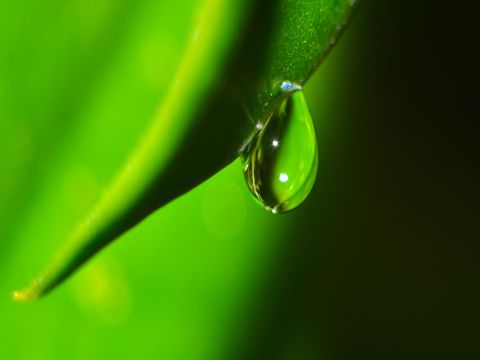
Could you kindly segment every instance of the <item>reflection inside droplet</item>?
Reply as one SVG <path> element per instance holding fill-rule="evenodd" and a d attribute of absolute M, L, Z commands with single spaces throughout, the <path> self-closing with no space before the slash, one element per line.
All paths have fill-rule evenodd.
<path fill-rule="evenodd" d="M 279 180 L 282 182 L 287 182 L 288 180 L 288 175 L 284 173 L 281 173 L 279 177 Z"/>
<path fill-rule="evenodd" d="M 247 184 L 252 194 L 265 209 L 274 213 L 289 211 L 297 207 L 306 199 L 312 188 L 316 177 L 318 157 L 317 152 L 317 145 L 314 127 L 301 87 L 290 82 L 284 81 L 281 86 L 282 92 L 291 93 L 267 122 L 254 140 L 253 144 L 249 148 L 249 152 L 246 156 L 243 170 Z"/>

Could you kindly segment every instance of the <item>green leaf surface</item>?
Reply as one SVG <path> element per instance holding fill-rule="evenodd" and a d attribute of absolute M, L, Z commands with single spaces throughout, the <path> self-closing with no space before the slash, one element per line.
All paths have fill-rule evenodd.
<path fill-rule="evenodd" d="M 164 1 L 72 1 L 60 6 L 58 1 L 25 1 L 20 3 L 9 0 L 0 2 L 1 52 L 11 58 L 0 57 L 0 142 L 2 165 L 0 172 L 0 270 L 2 277 L 0 284 L 0 358 L 20 360 L 85 359 L 228 359 L 236 346 L 251 348 L 240 352 L 239 358 L 255 358 L 259 351 L 253 343 L 262 342 L 267 354 L 289 354 L 294 357 L 320 358 L 329 354 L 323 346 L 310 350 L 298 335 L 310 331 L 305 326 L 278 318 L 271 327 L 263 324 L 264 315 L 255 313 L 274 277 L 296 289 L 298 268 L 294 264 L 278 269 L 284 253 L 305 249 L 305 240 L 315 234 L 313 241 L 321 247 L 318 258 L 322 259 L 330 234 L 331 205 L 349 206 L 323 197 L 339 195 L 328 183 L 329 175 L 341 170 L 343 146 L 348 142 L 338 128 L 352 123 L 350 105 L 354 95 L 356 66 L 350 60 L 357 59 L 358 27 L 365 18 L 359 17 L 335 50 L 305 87 L 305 93 L 318 131 L 320 160 L 319 177 L 311 197 L 296 211 L 284 216 L 272 216 L 253 202 L 245 185 L 239 160 L 153 214 L 87 263 L 72 279 L 42 301 L 19 305 L 11 301 L 11 290 L 31 279 L 57 249 L 61 247 L 103 193 L 107 192 L 113 179 L 149 128 L 156 112 L 166 96 L 185 51 L 200 2 L 196 0 Z M 290 299 L 281 297 L 267 299 L 269 312 Z M 289 334 L 277 333 L 279 325 L 288 327 Z M 281 339 L 278 344 L 269 340 L 270 336 Z M 62 107 L 70 110 L 66 113 L 55 110 Z M 293 289 L 292 297 L 302 296 Z M 67 107 L 62 105 L 66 98 L 70 99 Z M 88 84 L 80 88 L 78 80 Z M 321 320 L 316 328 L 326 325 Z"/>
<path fill-rule="evenodd" d="M 122 170 L 98 198 L 97 204 L 74 232 L 70 240 L 45 271 L 24 291 L 15 293 L 16 300 L 32 300 L 48 292 L 68 276 L 95 253 L 157 209 L 191 189 L 233 161 L 241 152 L 254 133 L 256 122 L 265 122 L 286 97 L 280 90 L 280 84 L 286 80 L 303 85 L 323 59 L 338 37 L 354 8 L 352 1 L 289 0 L 267 1 L 259 3 L 250 1 L 205 0 L 200 5 L 190 37 L 171 83 L 163 88 L 164 96 L 153 116 L 152 123 Z M 121 108 L 121 102 L 117 100 L 113 102 Z M 101 95 L 101 86 L 96 89 Z M 150 68 L 155 71 L 155 63 Z"/>

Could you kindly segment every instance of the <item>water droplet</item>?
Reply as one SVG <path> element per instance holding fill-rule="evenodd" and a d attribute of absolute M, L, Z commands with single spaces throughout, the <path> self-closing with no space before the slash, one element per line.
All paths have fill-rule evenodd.
<path fill-rule="evenodd" d="M 301 88 L 288 82 L 284 82 L 281 87 L 284 92 L 291 93 L 261 130 L 250 147 L 244 163 L 244 175 L 249 188 L 253 195 L 265 209 L 274 213 L 289 211 L 297 207 L 306 199 L 314 184 L 316 176 L 318 160 L 316 136 L 311 116 Z"/>
<path fill-rule="evenodd" d="M 280 85 L 282 91 L 285 92 L 291 92 L 301 90 L 302 88 L 300 85 L 292 83 L 293 82 L 288 81 L 284 81 L 283 83 L 282 81 L 281 87 Z"/>

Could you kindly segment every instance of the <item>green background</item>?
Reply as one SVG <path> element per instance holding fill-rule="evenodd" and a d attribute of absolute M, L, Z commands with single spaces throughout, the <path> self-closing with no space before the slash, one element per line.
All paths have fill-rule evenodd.
<path fill-rule="evenodd" d="M 333 52 L 306 86 L 306 94 L 316 125 L 320 156 L 317 182 L 310 197 L 297 211 L 276 217 L 264 211 L 249 197 L 238 162 L 148 218 L 92 260 L 69 281 L 46 298 L 31 304 L 14 304 L 9 292 L 30 281 L 104 189 L 140 138 L 172 79 L 190 28 L 195 1 L 71 1 L 64 3 L 50 1 L 0 2 L 0 295 L 0 359 L 102 359 L 109 358 L 176 359 L 278 359 L 435 358 L 479 354 L 479 301 L 476 241 L 478 237 L 478 142 L 472 130 L 478 112 L 471 69 L 478 64 L 470 50 L 476 46 L 473 13 L 429 2 L 371 0 L 364 5 Z"/>

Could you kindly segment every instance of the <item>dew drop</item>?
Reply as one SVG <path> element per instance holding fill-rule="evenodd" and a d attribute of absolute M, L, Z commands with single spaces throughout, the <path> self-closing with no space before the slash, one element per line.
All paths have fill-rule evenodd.
<path fill-rule="evenodd" d="M 289 211 L 297 207 L 306 199 L 314 184 L 316 177 L 318 161 L 316 136 L 312 119 L 307 104 L 300 86 L 285 82 L 281 86 L 283 91 L 290 94 L 268 121 L 253 141 L 245 158 L 243 171 L 248 186 L 251 192 L 260 204 L 267 210 L 276 213 Z"/>

